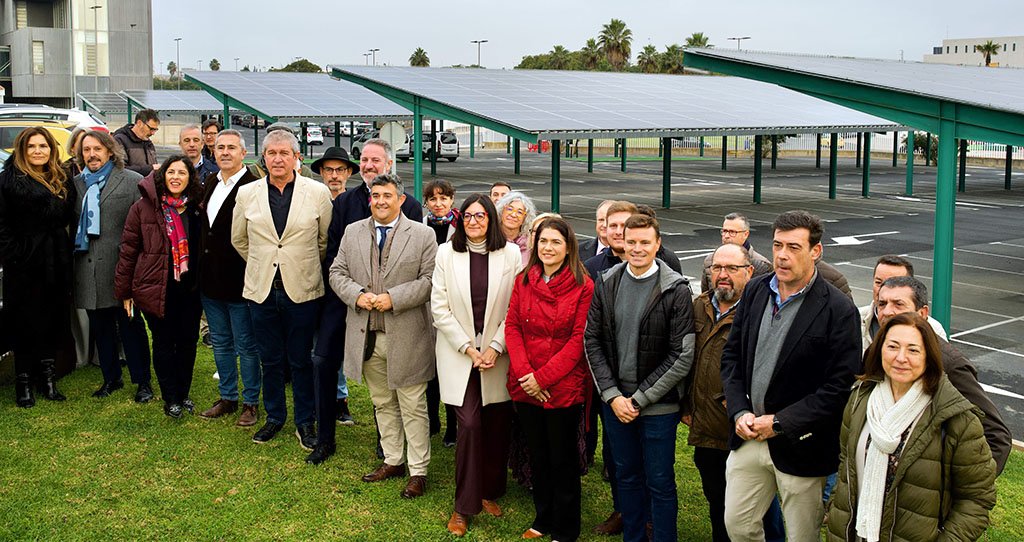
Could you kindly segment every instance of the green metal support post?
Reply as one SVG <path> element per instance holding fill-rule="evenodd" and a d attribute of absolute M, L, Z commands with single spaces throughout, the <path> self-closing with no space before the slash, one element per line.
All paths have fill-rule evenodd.
<path fill-rule="evenodd" d="M 963 139 L 959 139 L 959 153 L 958 163 L 959 167 L 958 186 L 958 191 L 962 193 L 966 192 L 966 171 L 967 149 L 967 141 Z"/>
<path fill-rule="evenodd" d="M 131 100 L 127 100 L 126 102 L 127 106 L 127 121 L 129 124 L 133 122 L 133 105 Z"/>
<path fill-rule="evenodd" d="M 258 160 L 259 154 L 260 156 L 260 151 L 259 147 L 260 143 L 259 137 L 258 118 L 254 123 L 253 129 L 254 133 L 254 153 Z"/>
<path fill-rule="evenodd" d="M 414 184 L 414 189 L 413 194 L 418 195 L 422 193 L 423 180 L 422 163 L 423 165 L 422 138 L 422 113 L 421 98 L 414 96 L 413 105 L 413 141 L 416 143 L 411 143 L 413 156 Z"/>
<path fill-rule="evenodd" d="M 506 139 L 506 154 L 511 154 L 512 152 L 512 140 L 511 136 L 507 136 Z"/>
<path fill-rule="evenodd" d="M 721 168 L 724 172 L 727 168 L 727 156 L 728 152 L 727 147 L 727 136 L 722 136 L 722 147 L 721 164 Z"/>
<path fill-rule="evenodd" d="M 1013 145 L 1006 145 L 1005 165 L 1004 184 L 1004 189 L 1011 190 L 1012 163 L 1013 157 Z"/>
<path fill-rule="evenodd" d="M 538 137 L 537 144 L 537 154 L 542 154 L 542 145 L 543 141 L 539 138 Z"/>
<path fill-rule="evenodd" d="M 699 156 L 702 157 L 704 156 L 704 138 L 702 135 L 699 139 Z"/>
<path fill-rule="evenodd" d="M 893 140 L 892 163 L 893 168 L 897 167 L 898 153 L 898 132 L 894 130 L 893 135 Z"/>
<path fill-rule="evenodd" d="M 514 157 L 514 174 L 519 176 L 521 171 L 520 148 L 520 140 L 515 138 L 511 149 L 513 153 Z"/>
<path fill-rule="evenodd" d="M 866 198 L 870 197 L 870 170 L 871 148 L 872 132 L 865 132 L 863 138 L 863 146 L 864 150 L 862 176 L 862 197 Z"/>
<path fill-rule="evenodd" d="M 856 142 L 855 165 L 856 169 L 861 167 L 862 147 L 862 133 L 858 132 Z"/>
<path fill-rule="evenodd" d="M 559 194 L 560 196 L 560 161 L 561 157 L 560 146 L 561 141 L 557 139 L 551 141 L 552 174 L 551 211 L 557 213 L 560 209 Z"/>
<path fill-rule="evenodd" d="M 594 139 L 588 139 L 587 160 L 587 169 L 588 173 L 593 173 L 594 144 Z"/>
<path fill-rule="evenodd" d="M 619 155 L 620 159 L 620 168 L 622 172 L 627 172 L 627 166 L 626 164 L 627 160 L 627 140 L 623 137 L 621 141 L 621 146 Z"/>
<path fill-rule="evenodd" d="M 662 158 L 664 154 L 664 141 L 663 139 L 659 139 L 658 156 L 660 158 Z"/>
<path fill-rule="evenodd" d="M 613 141 L 613 156 L 615 157 L 619 157 L 619 140 L 620 139 L 616 138 Z"/>
<path fill-rule="evenodd" d="M 761 204 L 762 172 L 762 135 L 756 135 L 754 141 L 754 176 L 753 199 L 753 203 Z"/>
<path fill-rule="evenodd" d="M 955 105 L 950 103 L 941 103 L 938 141 L 936 187 L 935 236 L 934 244 L 932 292 L 932 316 L 941 323 L 946 330 L 950 331 L 953 271 L 953 254 L 955 223 L 955 209 L 956 193 L 955 189 L 956 143 Z"/>
<path fill-rule="evenodd" d="M 334 147 L 341 147 L 341 137 L 340 128 L 341 124 L 340 121 L 334 121 Z"/>
<path fill-rule="evenodd" d="M 837 196 L 837 180 L 838 158 L 838 145 L 839 133 L 832 133 L 830 137 L 829 166 L 829 200 L 835 200 Z"/>
<path fill-rule="evenodd" d="M 475 158 L 475 149 L 476 143 L 475 139 L 476 131 L 476 127 L 471 124 L 469 128 L 470 138 L 470 158 Z"/>
<path fill-rule="evenodd" d="M 821 169 L 821 140 L 822 138 L 819 132 L 816 136 L 816 148 L 815 152 L 816 158 L 816 169 Z"/>
<path fill-rule="evenodd" d="M 223 112 L 223 116 L 224 120 L 223 125 L 223 129 L 231 129 L 231 120 L 230 111 L 227 100 L 223 100 L 224 105 Z"/>
<path fill-rule="evenodd" d="M 668 209 L 671 205 L 671 167 L 672 163 L 671 152 L 671 143 L 669 138 L 662 138 L 662 144 L 664 151 L 662 158 L 663 176 L 662 207 Z"/>
<path fill-rule="evenodd" d="M 300 141 L 300 151 L 305 158 L 309 147 L 308 141 L 307 122 L 301 122 L 300 125 L 301 138 Z"/>
<path fill-rule="evenodd" d="M 431 120 L 431 127 L 429 151 L 430 163 L 430 176 L 436 176 L 437 146 L 436 142 L 437 140 L 437 127 L 436 120 Z M 421 140 L 417 139 L 418 146 L 422 146 Z"/>
<path fill-rule="evenodd" d="M 355 132 L 354 121 L 350 121 L 349 126 L 350 130 L 349 143 L 349 147 L 350 151 L 353 148 L 354 144 Z"/>
<path fill-rule="evenodd" d="M 926 132 L 925 144 L 924 146 L 925 166 L 929 166 L 930 164 L 931 137 L 931 132 Z"/>
<path fill-rule="evenodd" d="M 777 166 L 777 156 L 778 144 L 777 135 L 772 134 L 771 137 L 771 143 L 772 147 L 771 150 L 771 156 L 770 169 L 775 170 Z"/>
<path fill-rule="evenodd" d="M 914 148 L 913 144 L 915 139 L 915 131 L 909 130 L 907 136 L 907 141 L 906 172 L 905 191 L 907 196 L 913 196 L 913 191 L 914 160 L 915 158 Z"/>

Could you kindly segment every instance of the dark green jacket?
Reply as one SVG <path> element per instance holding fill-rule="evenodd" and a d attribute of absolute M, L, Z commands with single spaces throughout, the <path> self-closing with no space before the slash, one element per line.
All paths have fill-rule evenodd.
<path fill-rule="evenodd" d="M 962 396 L 943 375 L 938 389 L 905 444 L 892 485 L 884 499 L 880 533 L 881 541 L 978 540 L 989 525 L 989 512 L 996 504 L 995 465 L 978 416 L 981 412 Z M 854 453 L 861 433 L 865 426 L 868 397 L 878 382 L 866 381 L 855 385 L 843 416 L 840 459 L 837 483 L 832 495 L 828 523 L 828 541 L 856 540 L 856 506 L 859 484 Z"/>

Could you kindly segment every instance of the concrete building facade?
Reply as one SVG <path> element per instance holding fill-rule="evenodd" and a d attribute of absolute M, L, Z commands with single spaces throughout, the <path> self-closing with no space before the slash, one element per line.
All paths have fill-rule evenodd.
<path fill-rule="evenodd" d="M 0 0 L 0 84 L 6 88 L 6 101 L 42 103 L 62 107 L 72 107 L 76 92 L 116 92 L 127 89 L 152 89 L 153 66 L 152 37 L 152 0 Z"/>
<path fill-rule="evenodd" d="M 977 51 L 977 47 L 990 41 L 1000 46 L 998 53 L 991 57 L 992 66 L 1024 68 L 1024 36 L 1006 36 L 1002 37 L 989 37 L 944 39 L 941 46 L 933 47 L 933 54 L 924 55 L 924 62 L 931 63 L 984 66 L 984 55 Z"/>

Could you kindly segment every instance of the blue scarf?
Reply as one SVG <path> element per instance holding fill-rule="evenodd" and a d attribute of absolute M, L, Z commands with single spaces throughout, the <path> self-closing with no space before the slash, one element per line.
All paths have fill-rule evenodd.
<path fill-rule="evenodd" d="M 83 198 L 81 214 L 75 240 L 75 253 L 88 253 L 89 245 L 89 237 L 98 237 L 100 233 L 100 195 L 113 168 L 113 161 L 108 161 L 100 170 L 93 172 L 87 168 L 82 173 L 86 187 L 85 194 Z"/>

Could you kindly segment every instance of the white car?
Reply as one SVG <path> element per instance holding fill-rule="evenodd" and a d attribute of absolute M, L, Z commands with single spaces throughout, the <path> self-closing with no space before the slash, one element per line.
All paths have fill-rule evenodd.
<path fill-rule="evenodd" d="M 355 138 L 350 152 L 353 159 L 358 161 L 365 143 L 371 139 L 380 137 L 379 129 L 365 132 Z M 406 162 L 410 159 L 409 142 L 410 139 L 407 133 L 404 143 L 395 150 L 395 158 L 402 162 Z"/>
<path fill-rule="evenodd" d="M 32 119 L 37 120 L 56 120 L 74 123 L 76 127 L 109 132 L 107 125 L 88 112 L 76 109 L 62 109 L 45 106 L 20 106 L 18 107 L 0 107 L 0 120 Z"/>
<path fill-rule="evenodd" d="M 323 145 L 324 143 L 323 135 L 321 127 L 316 125 L 307 125 L 307 143 L 310 145 Z"/>

